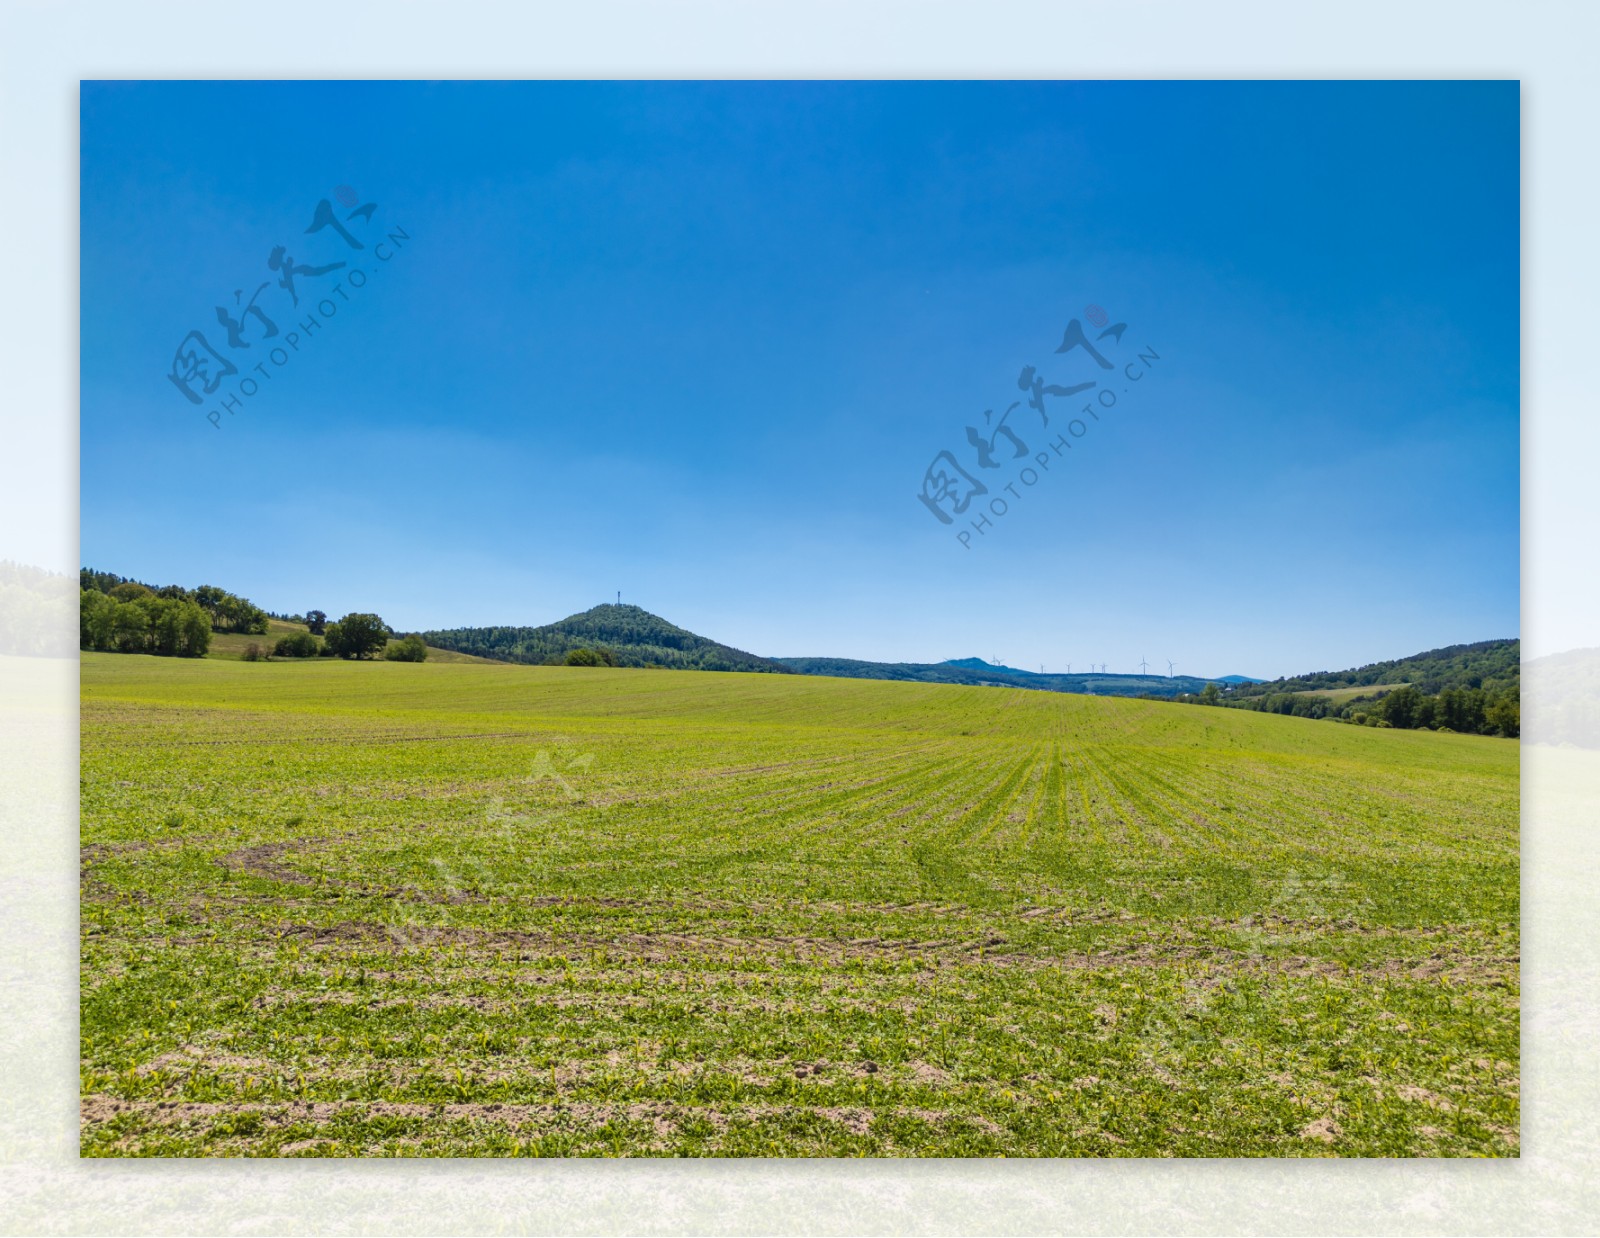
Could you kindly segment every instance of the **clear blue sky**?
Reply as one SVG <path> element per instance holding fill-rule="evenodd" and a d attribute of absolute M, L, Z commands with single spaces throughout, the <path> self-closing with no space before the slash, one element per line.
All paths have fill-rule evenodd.
<path fill-rule="evenodd" d="M 85 83 L 82 95 L 82 554 L 85 564 L 159 583 L 220 583 L 277 612 L 375 610 L 398 629 L 549 622 L 616 596 L 756 653 L 922 661 L 976 655 L 1051 670 L 1174 660 L 1185 673 L 1278 676 L 1519 632 L 1519 97 L 1516 83 L 214 83 Z M 1017 400 L 1024 365 L 1052 384 L 1100 383 L 1072 399 L 1047 397 L 1052 432 L 1025 403 L 1009 416 L 1033 456 L 1078 416 L 1085 433 L 1029 488 L 1001 438 L 993 471 L 979 468 L 964 429 Z M 167 378 L 178 344 L 194 328 L 241 370 L 196 407 Z M 916 498 L 929 463 L 945 448 L 990 490 L 945 526 Z M 265 356 L 352 268 L 370 275 L 281 368 Z M 1115 369 L 1054 349 L 1091 304 L 1128 329 L 1100 345 Z M 249 316 L 235 351 L 215 315 L 260 286 L 277 340 Z M 279 244 L 303 267 L 348 261 L 339 272 L 297 276 L 298 314 L 267 260 Z M 205 417 L 259 362 L 273 375 L 215 430 Z M 966 549 L 954 536 L 997 495 L 1009 509 Z M 364 249 L 307 228 L 323 198 Z M 1073 411 L 1105 389 L 1119 401 L 1094 422 Z M 1134 388 L 1121 367 L 1149 348 L 1160 356 Z M 378 261 L 373 241 L 398 228 L 410 236 Z M 339 186 L 376 211 L 348 221 Z"/>

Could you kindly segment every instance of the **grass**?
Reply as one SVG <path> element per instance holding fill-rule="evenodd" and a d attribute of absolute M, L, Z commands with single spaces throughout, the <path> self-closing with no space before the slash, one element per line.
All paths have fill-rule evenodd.
<path fill-rule="evenodd" d="M 84 654 L 82 669 L 82 1153 L 93 1156 L 1311 1156 L 1516 1155 L 1519 1129 L 1517 745 L 1483 737 L 1357 728 L 1239 711 L 1011 690 L 783 676 L 449 664 L 243 662 Z"/>
<path fill-rule="evenodd" d="M 1383 692 L 1388 692 L 1407 685 L 1402 683 L 1372 685 L 1336 688 L 1299 690 L 1291 694 L 1324 697 L 1336 703 L 1342 703 L 1357 697 L 1368 696 Z"/>

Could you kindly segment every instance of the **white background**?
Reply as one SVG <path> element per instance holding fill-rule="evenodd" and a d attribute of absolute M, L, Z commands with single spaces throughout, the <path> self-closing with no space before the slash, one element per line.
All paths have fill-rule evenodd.
<path fill-rule="evenodd" d="M 77 568 L 77 89 L 80 78 L 245 77 L 1490 77 L 1522 80 L 1524 149 L 1523 455 L 1524 643 L 1528 657 L 1600 644 L 1600 573 L 1595 572 L 1600 433 L 1590 413 L 1597 269 L 1595 131 L 1600 109 L 1600 6 L 1591 2 L 1306 4 L 1101 0 L 1097 3 L 773 3 L 423 4 L 0 3 L 0 557 L 71 573 Z M 1600 1013 L 1599 861 L 1591 806 L 1600 803 L 1600 754 L 1525 748 L 1524 1157 L 1505 1162 L 340 1163 L 78 1162 L 76 1044 L 76 663 L 0 658 L 0 1229 L 21 1233 L 681 1233 L 1189 1233 L 1593 1233 L 1600 1229 Z"/>

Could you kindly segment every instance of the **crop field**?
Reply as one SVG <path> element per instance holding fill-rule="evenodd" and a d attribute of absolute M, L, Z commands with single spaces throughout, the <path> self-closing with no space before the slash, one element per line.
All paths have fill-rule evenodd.
<path fill-rule="evenodd" d="M 1518 745 L 1501 739 L 1355 727 L 1232 710 L 1026 691 L 773 675 L 324 660 L 271 664 L 88 653 L 82 657 L 81 1151 L 96 1156 L 1516 1156 L 1519 1130 Z"/>

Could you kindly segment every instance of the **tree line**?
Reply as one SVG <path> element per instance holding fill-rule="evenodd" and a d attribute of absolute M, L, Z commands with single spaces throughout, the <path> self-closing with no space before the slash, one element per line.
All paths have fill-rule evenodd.
<path fill-rule="evenodd" d="M 105 593 L 94 590 L 80 590 L 80 648 L 123 653 L 150 653 L 174 656 L 203 657 L 209 650 L 214 619 L 191 598 L 163 595 L 128 581 Z"/>
<path fill-rule="evenodd" d="M 80 649 L 202 658 L 209 652 L 213 633 L 267 634 L 269 613 L 242 597 L 208 584 L 192 590 L 176 585 L 157 587 L 110 573 L 85 568 L 80 571 Z M 251 641 L 241 655 L 248 661 L 284 658 L 332 657 L 364 661 L 381 653 L 386 660 L 420 662 L 427 658 L 427 646 L 417 633 L 399 637 L 379 615 L 355 611 L 332 623 L 322 610 L 311 610 L 304 616 L 271 616 L 307 625 L 308 631 L 291 633 L 269 646 Z"/>
<path fill-rule="evenodd" d="M 264 647 L 252 644 L 244 652 L 244 660 L 255 661 L 275 657 L 289 658 L 338 657 L 355 660 L 365 660 L 380 654 L 388 661 L 422 662 L 426 660 L 428 650 L 421 637 L 414 633 L 399 637 L 378 615 L 366 612 L 353 612 L 334 622 L 327 622 L 321 611 L 312 611 L 322 619 L 316 626 L 321 630 L 292 633 L 278 640 L 269 653 Z"/>

